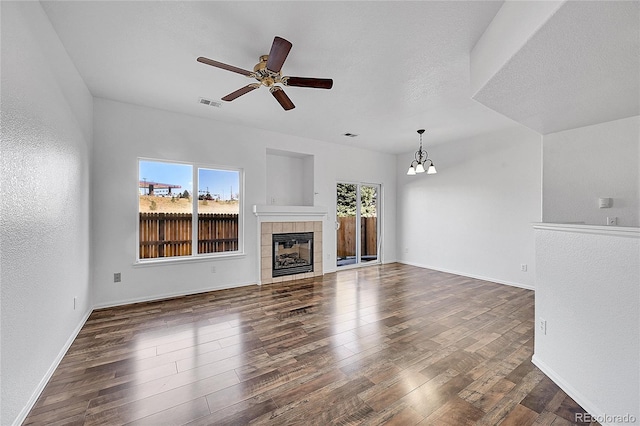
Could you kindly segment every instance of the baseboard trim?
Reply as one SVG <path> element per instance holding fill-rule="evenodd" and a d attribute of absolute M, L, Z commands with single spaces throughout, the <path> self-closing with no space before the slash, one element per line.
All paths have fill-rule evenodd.
<path fill-rule="evenodd" d="M 12 424 L 14 426 L 21 426 L 37 401 L 46 386 L 57 368 L 86 322 L 93 311 L 93 309 L 89 309 L 71 334 L 45 374 L 37 386 L 32 395 Z"/>
<path fill-rule="evenodd" d="M 245 283 L 240 283 L 230 286 L 207 288 L 183 292 L 165 293 L 151 297 L 141 297 L 128 299 L 124 299 L 117 301 L 96 304 L 93 306 L 93 310 L 102 309 L 138 303 L 150 302 L 174 298 L 178 297 L 189 296 L 215 291 L 257 285 L 259 285 L 255 282 L 249 282 Z"/>
<path fill-rule="evenodd" d="M 542 361 L 534 354 L 531 360 L 534 365 L 538 368 L 566 393 L 570 397 L 591 415 L 597 418 L 605 418 L 604 413 L 599 409 L 587 398 L 559 375 L 550 367 Z M 602 422 L 602 426 L 613 425 L 613 423 Z"/>
<path fill-rule="evenodd" d="M 530 285 L 497 279 L 495 278 L 482 276 L 438 267 L 412 262 L 402 260 L 398 260 L 397 263 L 399 263 L 422 268 L 427 269 L 435 270 L 441 272 L 449 273 L 462 276 L 496 283 L 525 289 L 535 291 L 535 287 Z"/>

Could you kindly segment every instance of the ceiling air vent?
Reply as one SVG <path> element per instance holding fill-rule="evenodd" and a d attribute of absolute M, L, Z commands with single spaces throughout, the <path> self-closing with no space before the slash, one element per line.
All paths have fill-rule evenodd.
<path fill-rule="evenodd" d="M 201 97 L 199 99 L 199 103 L 205 105 L 215 107 L 221 107 L 221 102 L 217 102 L 213 100 Z"/>
<path fill-rule="evenodd" d="M 343 136 L 349 137 L 353 138 L 358 136 L 359 135 L 355 134 L 347 132 L 348 133 L 343 134 Z"/>

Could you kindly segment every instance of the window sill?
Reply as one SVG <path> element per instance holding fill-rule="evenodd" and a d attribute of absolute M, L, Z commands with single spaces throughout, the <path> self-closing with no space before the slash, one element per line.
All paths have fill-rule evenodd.
<path fill-rule="evenodd" d="M 226 260 L 236 258 L 241 258 L 247 255 L 243 252 L 235 252 L 227 254 L 209 255 L 204 255 L 184 257 L 145 259 L 134 262 L 133 266 L 136 267 L 162 266 L 167 265 L 172 265 L 184 263 L 205 262 L 209 261 Z"/>

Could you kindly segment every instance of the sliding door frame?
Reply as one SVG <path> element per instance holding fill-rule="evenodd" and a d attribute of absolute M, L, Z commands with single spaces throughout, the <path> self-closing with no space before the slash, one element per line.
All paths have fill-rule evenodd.
<path fill-rule="evenodd" d="M 336 197 L 336 219 L 335 223 L 336 241 L 334 251 L 336 255 L 336 269 L 345 269 L 356 268 L 371 265 L 378 265 L 382 263 L 382 231 L 383 227 L 382 208 L 382 198 L 383 185 L 379 183 L 373 183 L 343 180 L 338 180 L 335 185 L 336 191 L 335 193 Z M 339 223 L 337 214 L 338 202 L 337 188 L 339 184 L 356 185 L 356 213 L 355 240 L 356 244 L 355 257 L 355 263 L 338 266 L 338 240 L 337 235 L 339 228 Z M 376 261 L 362 262 L 361 231 L 361 186 L 369 186 L 377 188 L 376 210 Z"/>

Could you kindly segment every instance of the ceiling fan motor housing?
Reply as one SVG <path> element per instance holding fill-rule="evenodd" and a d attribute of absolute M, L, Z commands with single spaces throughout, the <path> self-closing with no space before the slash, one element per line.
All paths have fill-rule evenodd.
<path fill-rule="evenodd" d="M 269 55 L 261 55 L 259 59 L 259 63 L 256 64 L 253 69 L 256 79 L 262 84 L 267 87 L 272 87 L 276 83 L 282 83 L 280 73 L 276 73 L 267 69 L 267 63 Z"/>

